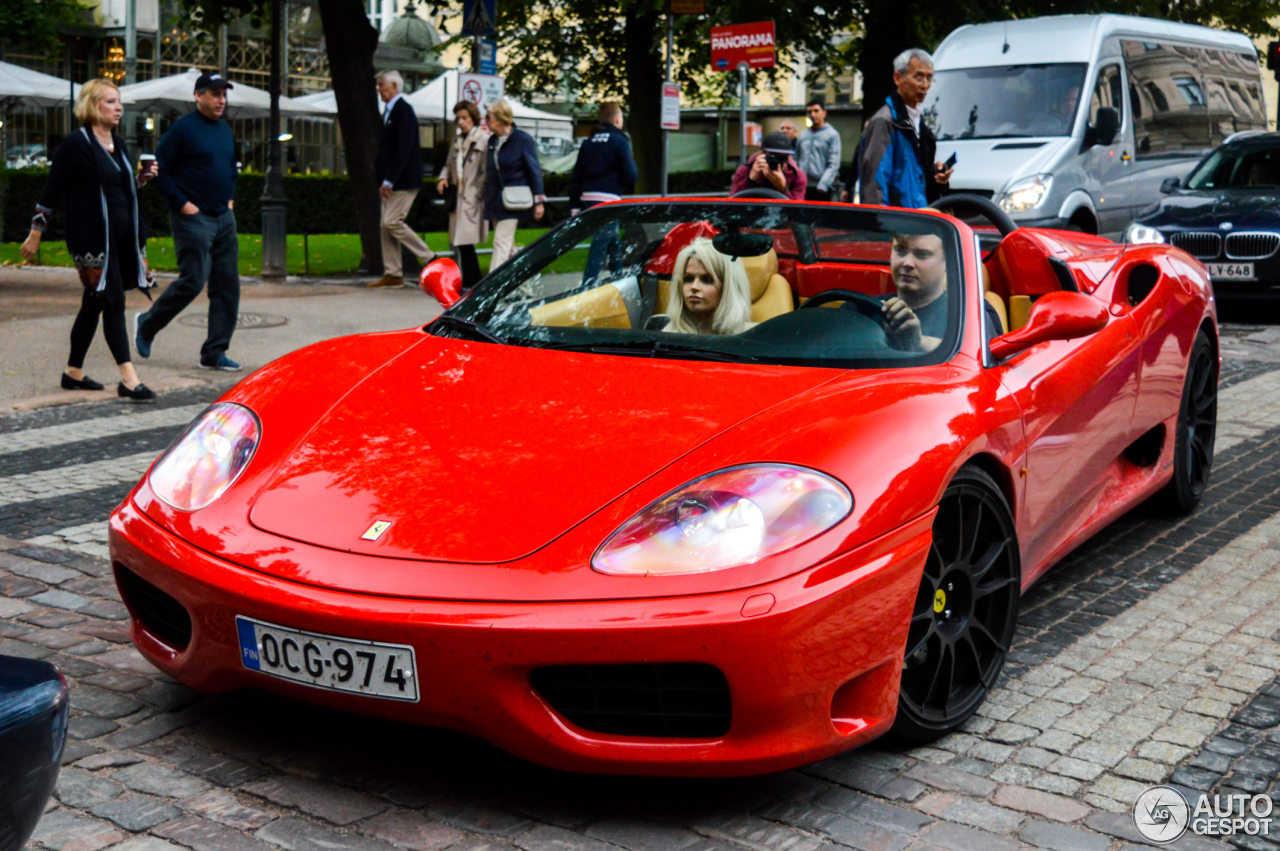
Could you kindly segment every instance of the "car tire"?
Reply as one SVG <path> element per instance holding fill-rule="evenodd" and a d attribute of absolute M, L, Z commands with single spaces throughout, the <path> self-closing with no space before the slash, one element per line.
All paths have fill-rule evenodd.
<path fill-rule="evenodd" d="M 908 743 L 927 742 L 958 729 L 979 707 L 995 685 L 1012 642 L 1020 598 L 1021 568 L 1017 538 L 1012 516 L 1002 490 L 990 475 L 974 465 L 961 468 L 943 493 L 933 525 L 933 537 L 910 622 L 893 737 Z"/>
<path fill-rule="evenodd" d="M 1184 515 L 1193 511 L 1203 497 L 1211 472 L 1216 431 L 1218 369 L 1213 348 L 1205 331 L 1200 331 L 1197 335 L 1188 363 L 1179 410 L 1174 443 L 1173 478 L 1155 497 L 1156 506 L 1167 514 Z"/>

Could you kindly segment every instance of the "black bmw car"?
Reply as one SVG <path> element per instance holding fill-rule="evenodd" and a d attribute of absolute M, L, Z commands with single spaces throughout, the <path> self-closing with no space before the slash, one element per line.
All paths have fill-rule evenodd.
<path fill-rule="evenodd" d="M 32 833 L 56 784 L 67 730 L 69 702 L 67 683 L 57 668 L 48 662 L 0 655 L 0 851 L 21 851 Z"/>
<path fill-rule="evenodd" d="M 1207 265 L 1218 297 L 1232 300 L 1262 298 L 1280 300 L 1280 133 L 1248 133 L 1234 136 L 1208 154 L 1193 170 L 1183 186 L 1172 177 L 1160 188 L 1167 196 L 1142 212 L 1126 229 L 1124 240 L 1131 243 L 1168 242 L 1190 253 Z"/>

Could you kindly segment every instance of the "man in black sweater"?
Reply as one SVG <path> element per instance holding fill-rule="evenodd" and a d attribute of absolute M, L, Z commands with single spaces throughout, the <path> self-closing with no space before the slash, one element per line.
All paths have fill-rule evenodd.
<path fill-rule="evenodd" d="M 236 372 L 242 367 L 225 355 L 237 321 L 240 286 L 238 274 L 238 239 L 233 209 L 237 170 L 236 145 L 231 127 L 221 120 L 232 84 L 216 73 L 201 74 L 195 86 L 196 109 L 176 121 L 160 142 L 156 156 L 159 170 L 154 182 L 168 203 L 179 276 L 148 311 L 135 316 L 134 335 L 136 348 L 142 357 L 149 357 L 154 336 L 188 306 L 208 282 L 209 309 L 208 334 L 200 354 L 200 368 Z"/>
<path fill-rule="evenodd" d="M 381 225 L 384 276 L 368 287 L 403 286 L 401 245 L 407 247 L 424 266 L 436 256 L 405 221 L 422 183 L 423 176 L 418 126 L 415 112 L 401 95 L 404 80 L 397 71 L 384 71 L 377 77 L 377 89 L 384 106 L 375 171 L 382 200 Z"/>

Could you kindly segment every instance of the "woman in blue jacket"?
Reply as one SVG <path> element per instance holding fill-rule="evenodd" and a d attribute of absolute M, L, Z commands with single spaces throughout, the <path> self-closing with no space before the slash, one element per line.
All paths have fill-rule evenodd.
<path fill-rule="evenodd" d="M 488 163 L 484 212 L 486 218 L 494 222 L 493 253 L 489 271 L 495 270 L 515 253 L 515 233 L 518 221 L 526 216 L 530 208 L 534 219 L 541 219 L 545 213 L 542 175 L 538 162 L 535 142 L 530 135 L 516 127 L 510 105 L 504 100 L 499 99 L 488 106 L 488 122 L 491 135 L 488 145 Z M 513 187 L 526 187 L 525 192 L 511 191 Z M 514 196 L 526 194 L 524 202 Z"/>

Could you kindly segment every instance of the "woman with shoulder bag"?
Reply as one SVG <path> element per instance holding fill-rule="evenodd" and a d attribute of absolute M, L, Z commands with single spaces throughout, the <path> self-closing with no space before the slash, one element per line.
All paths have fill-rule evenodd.
<path fill-rule="evenodd" d="M 490 134 L 480 126 L 480 114 L 477 105 L 464 99 L 454 106 L 457 129 L 442 176 L 437 183 L 437 190 L 445 196 L 449 214 L 449 239 L 457 254 L 463 291 L 469 291 L 482 278 L 475 247 L 488 238 L 488 221 L 484 214 L 487 165 L 487 147 Z"/>
<path fill-rule="evenodd" d="M 125 318 L 125 291 L 133 289 L 147 290 L 154 286 L 147 269 L 145 254 L 145 228 L 139 214 L 137 187 L 156 176 L 151 171 L 136 177 L 122 139 L 113 133 L 123 113 L 118 87 L 105 79 L 95 79 L 83 84 L 73 110 L 82 127 L 64 138 L 57 149 L 27 237 L 19 250 L 26 259 L 33 260 L 56 207 L 65 209 L 66 243 L 84 288 L 81 307 L 72 326 L 70 358 L 60 383 L 64 390 L 103 390 L 103 385 L 84 375 L 83 364 L 101 315 L 104 335 L 121 374 L 116 395 L 136 401 L 154 401 L 156 394 L 140 382 L 132 363 Z"/>
<path fill-rule="evenodd" d="M 532 137 L 515 126 L 512 110 L 505 100 L 500 99 L 489 105 L 488 117 L 491 136 L 488 142 L 488 174 L 486 184 L 485 217 L 494 221 L 494 245 L 490 271 L 497 269 L 515 253 L 515 234 L 518 222 L 532 209 L 534 219 L 541 219 L 545 213 L 542 175 L 537 159 L 536 146 Z"/>

